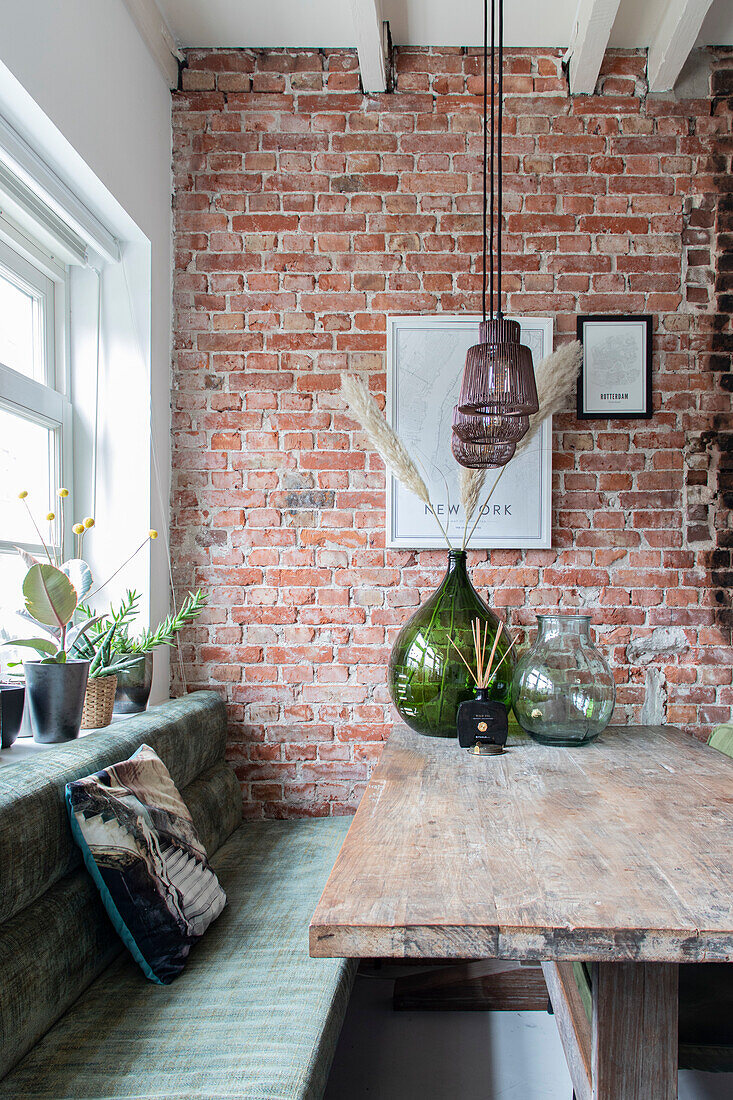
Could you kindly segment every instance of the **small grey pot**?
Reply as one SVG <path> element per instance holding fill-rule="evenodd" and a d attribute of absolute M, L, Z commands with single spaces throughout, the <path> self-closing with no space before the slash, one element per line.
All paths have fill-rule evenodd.
<path fill-rule="evenodd" d="M 79 735 L 90 661 L 75 660 L 61 664 L 34 662 L 25 662 L 26 692 L 34 740 L 40 743 L 63 743 L 74 739 Z"/>
<path fill-rule="evenodd" d="M 142 712 L 146 709 L 152 686 L 153 666 L 153 653 L 148 653 L 140 656 L 138 660 L 128 668 L 121 670 L 117 673 L 117 686 L 114 707 L 114 714 L 132 714 Z"/>

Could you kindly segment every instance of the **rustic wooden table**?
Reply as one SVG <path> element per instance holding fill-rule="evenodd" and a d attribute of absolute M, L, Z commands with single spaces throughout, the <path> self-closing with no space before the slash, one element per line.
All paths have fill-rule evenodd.
<path fill-rule="evenodd" d="M 401 726 L 394 730 L 371 779 L 313 917 L 309 931 L 312 956 L 541 960 L 578 1100 L 670 1100 L 677 1095 L 677 966 L 680 962 L 733 961 L 733 761 L 671 727 L 610 727 L 596 743 L 575 749 L 546 747 L 516 738 L 502 757 L 479 757 L 458 748 L 457 742 L 423 737 Z M 593 963 L 593 1018 L 588 1018 L 572 975 L 572 961 Z"/>

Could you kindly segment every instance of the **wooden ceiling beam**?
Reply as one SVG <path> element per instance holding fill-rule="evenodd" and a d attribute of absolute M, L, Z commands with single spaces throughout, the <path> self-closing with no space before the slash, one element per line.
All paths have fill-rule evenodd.
<path fill-rule="evenodd" d="M 650 92 L 668 91 L 672 89 L 698 37 L 705 17 L 714 0 L 670 0 L 648 51 L 647 75 Z"/>
<path fill-rule="evenodd" d="M 385 92 L 387 88 L 385 45 L 385 35 L 381 11 L 380 0 L 351 0 L 363 92 Z"/>
<path fill-rule="evenodd" d="M 571 94 L 593 94 L 609 40 L 612 27 L 620 4 L 620 0 L 580 0 L 576 16 L 574 37 L 569 50 L 569 84 Z"/>

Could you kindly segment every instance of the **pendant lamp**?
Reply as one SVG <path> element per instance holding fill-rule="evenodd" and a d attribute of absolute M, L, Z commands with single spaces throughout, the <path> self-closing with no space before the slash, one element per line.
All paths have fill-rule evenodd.
<path fill-rule="evenodd" d="M 482 321 L 479 330 L 479 343 L 468 349 L 458 404 L 454 409 L 452 451 L 458 462 L 468 468 L 487 468 L 505 465 L 513 455 L 516 445 L 528 429 L 530 415 L 538 411 L 539 406 L 530 349 L 521 343 L 519 323 L 504 317 L 501 311 L 502 238 L 503 53 L 503 0 L 498 0 L 498 98 L 495 89 L 496 63 L 496 0 L 491 0 L 491 75 L 490 126 L 488 116 L 488 0 L 484 0 L 483 183 Z M 490 216 L 487 235 L 487 160 L 490 174 Z M 486 283 L 487 251 L 489 256 L 489 317 L 486 308 Z M 496 219 L 495 214 L 495 119 L 499 98 L 496 152 Z M 487 137 L 490 132 L 490 151 L 487 156 Z M 496 310 L 494 280 L 496 266 Z M 493 261 L 496 241 L 496 265 Z"/>
<path fill-rule="evenodd" d="M 495 318 L 482 322 L 479 328 L 480 343 L 468 348 L 458 407 L 465 415 L 500 415 L 525 418 L 539 409 L 531 352 L 527 346 L 520 343 L 520 324 L 516 321 L 506 319 L 499 314 Z"/>
<path fill-rule="evenodd" d="M 470 469 L 484 469 L 497 468 L 507 464 L 514 455 L 516 448 L 516 444 L 497 444 L 492 447 L 463 442 L 453 433 L 451 447 L 454 458 L 464 467 Z"/>
<path fill-rule="evenodd" d="M 463 442 L 481 446 L 492 446 L 503 443 L 518 443 L 529 428 L 529 416 L 484 415 L 464 414 L 456 405 L 453 416 L 453 433 Z"/>

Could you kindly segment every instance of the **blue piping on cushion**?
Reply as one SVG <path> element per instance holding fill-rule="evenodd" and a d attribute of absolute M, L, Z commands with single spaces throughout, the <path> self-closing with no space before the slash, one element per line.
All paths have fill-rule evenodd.
<path fill-rule="evenodd" d="M 101 875 L 89 846 L 76 819 L 71 802 L 70 789 L 71 783 L 65 786 L 65 799 L 70 821 L 72 835 L 82 854 L 84 863 L 98 890 L 105 908 L 115 929 L 125 945 L 148 979 L 156 984 L 165 985 L 156 975 L 140 951 L 138 946 L 115 904 L 110 892 Z"/>

